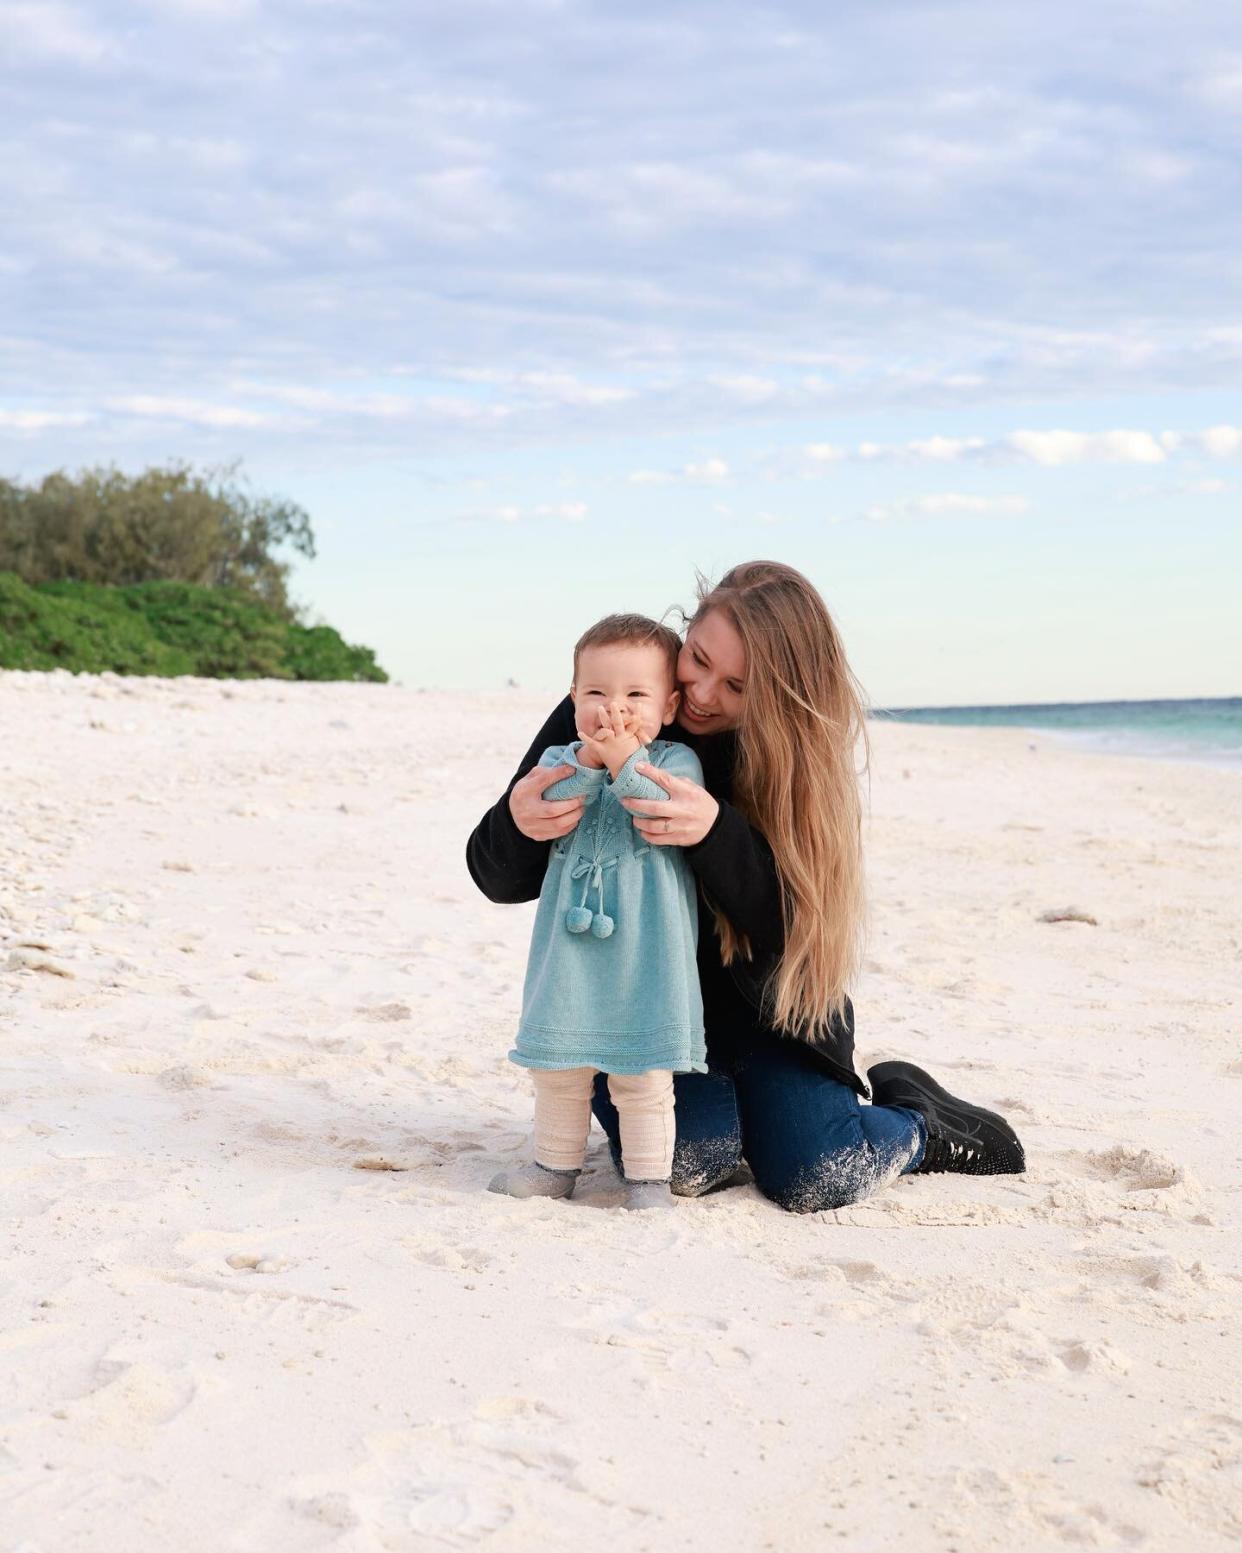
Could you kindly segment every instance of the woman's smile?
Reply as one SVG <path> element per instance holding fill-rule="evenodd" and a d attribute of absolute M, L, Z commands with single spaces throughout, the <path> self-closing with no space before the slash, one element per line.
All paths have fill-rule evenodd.
<path fill-rule="evenodd" d="M 684 697 L 683 705 L 688 720 L 695 722 L 707 722 L 717 713 L 712 709 L 699 707 L 687 691 Z"/>
<path fill-rule="evenodd" d="M 710 611 L 690 627 L 678 660 L 678 688 L 682 692 L 678 720 L 689 732 L 716 733 L 736 728 L 740 719 L 746 662 L 745 648 L 740 636 L 729 618 L 720 611 Z"/>

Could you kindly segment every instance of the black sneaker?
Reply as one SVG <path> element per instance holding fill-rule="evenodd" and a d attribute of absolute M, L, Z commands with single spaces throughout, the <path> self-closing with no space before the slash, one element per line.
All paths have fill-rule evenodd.
<path fill-rule="evenodd" d="M 927 1072 L 908 1062 L 894 1061 L 880 1063 L 868 1071 L 874 1104 L 904 1107 L 918 1111 L 925 1119 L 928 1135 L 924 1157 L 914 1173 L 949 1172 L 984 1175 L 1025 1172 L 1024 1148 L 1011 1127 L 1001 1116 L 948 1094 Z"/>

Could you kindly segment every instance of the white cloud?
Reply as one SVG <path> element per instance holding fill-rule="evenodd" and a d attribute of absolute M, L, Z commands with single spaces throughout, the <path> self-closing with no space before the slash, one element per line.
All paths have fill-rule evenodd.
<path fill-rule="evenodd" d="M 0 153 L 7 170 L 1 328 L 30 337 L 20 356 L 0 352 L 0 399 L 76 406 L 92 393 L 231 403 L 226 380 L 240 370 L 257 379 L 337 389 L 352 374 L 361 392 L 353 403 L 298 408 L 281 421 L 288 454 L 312 417 L 330 418 L 333 439 L 372 459 L 408 422 L 446 431 L 418 446 L 436 458 L 454 437 L 545 449 L 578 436 L 584 420 L 631 439 L 630 465 L 659 479 L 693 479 L 682 470 L 660 472 L 676 455 L 635 439 L 682 428 L 738 464 L 734 431 L 784 418 L 785 440 L 823 448 L 873 439 L 850 456 L 944 469 L 1006 459 L 1054 466 L 1087 460 L 1149 463 L 1150 445 L 1049 444 L 1023 450 L 945 432 L 907 442 L 911 416 L 1006 404 L 1064 404 L 1054 424 L 1099 423 L 1092 405 L 1191 390 L 1227 393 L 1242 375 L 1242 334 L 1236 316 L 1237 205 L 1215 112 L 1242 102 L 1242 52 L 1204 48 L 1205 21 L 1168 6 L 1144 7 L 1124 36 L 1076 37 L 1073 78 L 1058 69 L 1074 11 L 1055 0 L 1027 49 L 1002 43 L 984 0 L 962 0 L 954 26 L 971 39 L 969 80 L 926 9 L 910 5 L 878 54 L 868 7 L 798 8 L 797 49 L 773 45 L 785 21 L 760 7 L 378 6 L 253 4 L 253 0 L 144 0 L 101 7 L 85 0 L 0 0 L 0 34 L 32 111 L 13 114 Z M 382 402 L 399 369 L 440 403 Z M 790 453 L 791 477 L 821 475 L 838 460 Z M 453 395 L 471 373 L 498 392 Z M 83 89 L 82 71 L 106 72 L 107 92 Z M 197 448 L 187 419 L 178 446 Z"/>
<path fill-rule="evenodd" d="M 864 442 L 858 445 L 855 456 L 866 461 L 891 460 L 928 460 L 938 462 L 953 461 L 984 450 L 988 445 L 985 439 L 977 437 L 949 437 L 938 435 L 899 444 Z"/>
<path fill-rule="evenodd" d="M 97 30 L 82 13 L 67 5 L 56 3 L 42 3 L 38 0 L 9 0 L 0 6 L 0 30 L 4 33 L 6 51 L 87 66 L 102 64 L 117 53 L 113 40 Z"/>
<path fill-rule="evenodd" d="M 528 372 L 517 375 L 515 380 L 518 385 L 529 389 L 538 396 L 560 404 L 589 406 L 619 404 L 635 397 L 633 390 L 625 387 L 587 383 L 569 373 Z"/>
<path fill-rule="evenodd" d="M 1110 462 L 1160 463 L 1166 460 L 1166 450 L 1152 434 L 1144 431 L 1126 430 L 1086 433 L 1064 430 L 1041 431 L 1019 430 L 1002 439 L 1002 446 L 1035 463 L 1046 466 L 1057 466 L 1095 461 Z"/>
<path fill-rule="evenodd" d="M 1230 457 L 1242 452 L 1242 427 L 1226 425 L 1219 425 L 1208 429 L 1199 434 L 1199 444 L 1205 452 L 1216 457 Z"/>
<path fill-rule="evenodd" d="M 586 520 L 589 510 L 587 503 L 574 502 L 542 503 L 527 507 L 514 503 L 504 503 L 488 508 L 475 509 L 458 515 L 460 521 L 496 521 L 513 524 L 535 518 L 552 518 L 567 522 L 578 523 Z"/>
<path fill-rule="evenodd" d="M 1168 499 L 1183 496 L 1216 496 L 1230 490 L 1230 485 L 1225 480 L 1213 477 L 1201 477 L 1180 482 L 1158 485 L 1146 485 L 1117 493 L 1117 499 L 1122 502 L 1138 499 Z"/>
<path fill-rule="evenodd" d="M 719 484 L 727 482 L 730 477 L 730 468 L 725 460 L 718 458 L 710 458 L 701 463 L 694 463 L 686 465 L 683 471 L 684 478 L 695 483 Z"/>
<path fill-rule="evenodd" d="M 0 428 L 8 428 L 23 432 L 35 432 L 60 427 L 74 427 L 83 425 L 94 418 L 85 412 L 61 412 L 0 409 Z"/>
<path fill-rule="evenodd" d="M 582 522 L 586 517 L 589 510 L 586 503 L 577 501 L 549 504 L 539 504 L 534 509 L 535 516 L 554 517 L 571 522 Z"/>
<path fill-rule="evenodd" d="M 1029 462 L 1050 468 L 1091 462 L 1157 464 L 1192 441 L 1218 456 L 1226 456 L 1242 444 L 1242 430 L 1226 426 L 1199 433 L 1162 432 L 1159 436 L 1145 430 L 1121 429 L 1096 432 L 1021 429 L 992 440 L 977 435 L 957 436 L 934 435 L 901 443 L 859 442 L 852 450 L 827 443 L 806 445 L 802 451 L 812 465 L 849 459 L 865 462 L 919 462 L 944 463 L 962 461 L 994 463 Z"/>
<path fill-rule="evenodd" d="M 934 436 L 929 438 L 912 441 L 905 445 L 904 451 L 907 456 L 938 461 L 952 461 L 979 450 L 986 446 L 985 440 L 977 437 L 953 438 L 941 436 Z"/>
<path fill-rule="evenodd" d="M 716 485 L 729 482 L 731 475 L 730 467 L 726 461 L 714 456 L 699 463 L 686 464 L 678 470 L 661 470 L 643 469 L 632 471 L 627 477 L 631 484 L 663 484 L 679 482 Z"/>
<path fill-rule="evenodd" d="M 875 504 L 865 510 L 863 517 L 870 522 L 881 522 L 908 517 L 927 516 L 1004 516 L 1021 514 L 1031 509 L 1027 498 L 1015 495 L 988 497 L 964 493 L 946 492 L 901 499 L 890 503 Z"/>
<path fill-rule="evenodd" d="M 781 391 L 781 385 L 775 380 L 751 375 L 714 376 L 707 381 L 733 399 L 748 405 L 762 404 L 777 398 Z"/>
<path fill-rule="evenodd" d="M 256 428 L 272 424 L 276 418 L 272 414 L 235 406 L 221 405 L 185 398 L 170 398 L 151 395 L 132 395 L 104 401 L 106 408 L 143 418 L 172 420 L 214 428 Z"/>
<path fill-rule="evenodd" d="M 1213 70 L 1201 77 L 1199 84 L 1199 90 L 1204 99 L 1214 107 L 1230 112 L 1242 112 L 1242 55 L 1224 56 Z"/>

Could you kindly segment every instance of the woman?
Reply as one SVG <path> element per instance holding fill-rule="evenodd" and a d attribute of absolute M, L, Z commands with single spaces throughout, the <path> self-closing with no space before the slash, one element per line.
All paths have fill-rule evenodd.
<path fill-rule="evenodd" d="M 711 590 L 702 584 L 677 667 L 681 701 L 673 736 L 692 746 L 702 763 L 705 786 L 644 768 L 670 795 L 665 803 L 624 800 L 647 843 L 682 846 L 697 880 L 700 908 L 699 963 L 709 1072 L 677 1074 L 673 1192 L 693 1197 L 727 1181 L 744 1157 L 760 1190 L 783 1208 L 803 1212 L 840 1208 L 907 1172 L 1019 1173 L 1025 1168 L 1022 1145 L 1003 1118 L 948 1094 L 924 1071 L 903 1061 L 878 1064 L 863 1083 L 853 1064 L 853 1010 L 846 992 L 857 966 L 863 915 L 860 800 L 854 761 L 855 744 L 866 739 L 862 698 L 825 605 L 809 581 L 787 565 L 760 561 L 736 566 Z M 535 768 L 542 749 L 575 738 L 572 704 L 567 697 L 540 730 L 504 797 L 484 816 L 468 842 L 467 863 L 477 886 L 494 902 L 536 899 L 546 868 L 549 843 L 576 827 L 582 800 L 548 802 L 541 796 L 568 768 Z M 597 1083 L 593 1109 L 619 1159 L 619 1131 L 605 1087 Z"/>

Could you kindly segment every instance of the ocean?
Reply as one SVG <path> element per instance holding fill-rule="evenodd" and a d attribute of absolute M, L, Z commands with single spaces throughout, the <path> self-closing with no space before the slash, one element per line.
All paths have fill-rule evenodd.
<path fill-rule="evenodd" d="M 965 726 L 1014 726 L 1047 733 L 1079 747 L 1106 752 L 1242 766 L 1242 697 L 1038 704 L 997 706 L 873 709 L 874 719 Z"/>

